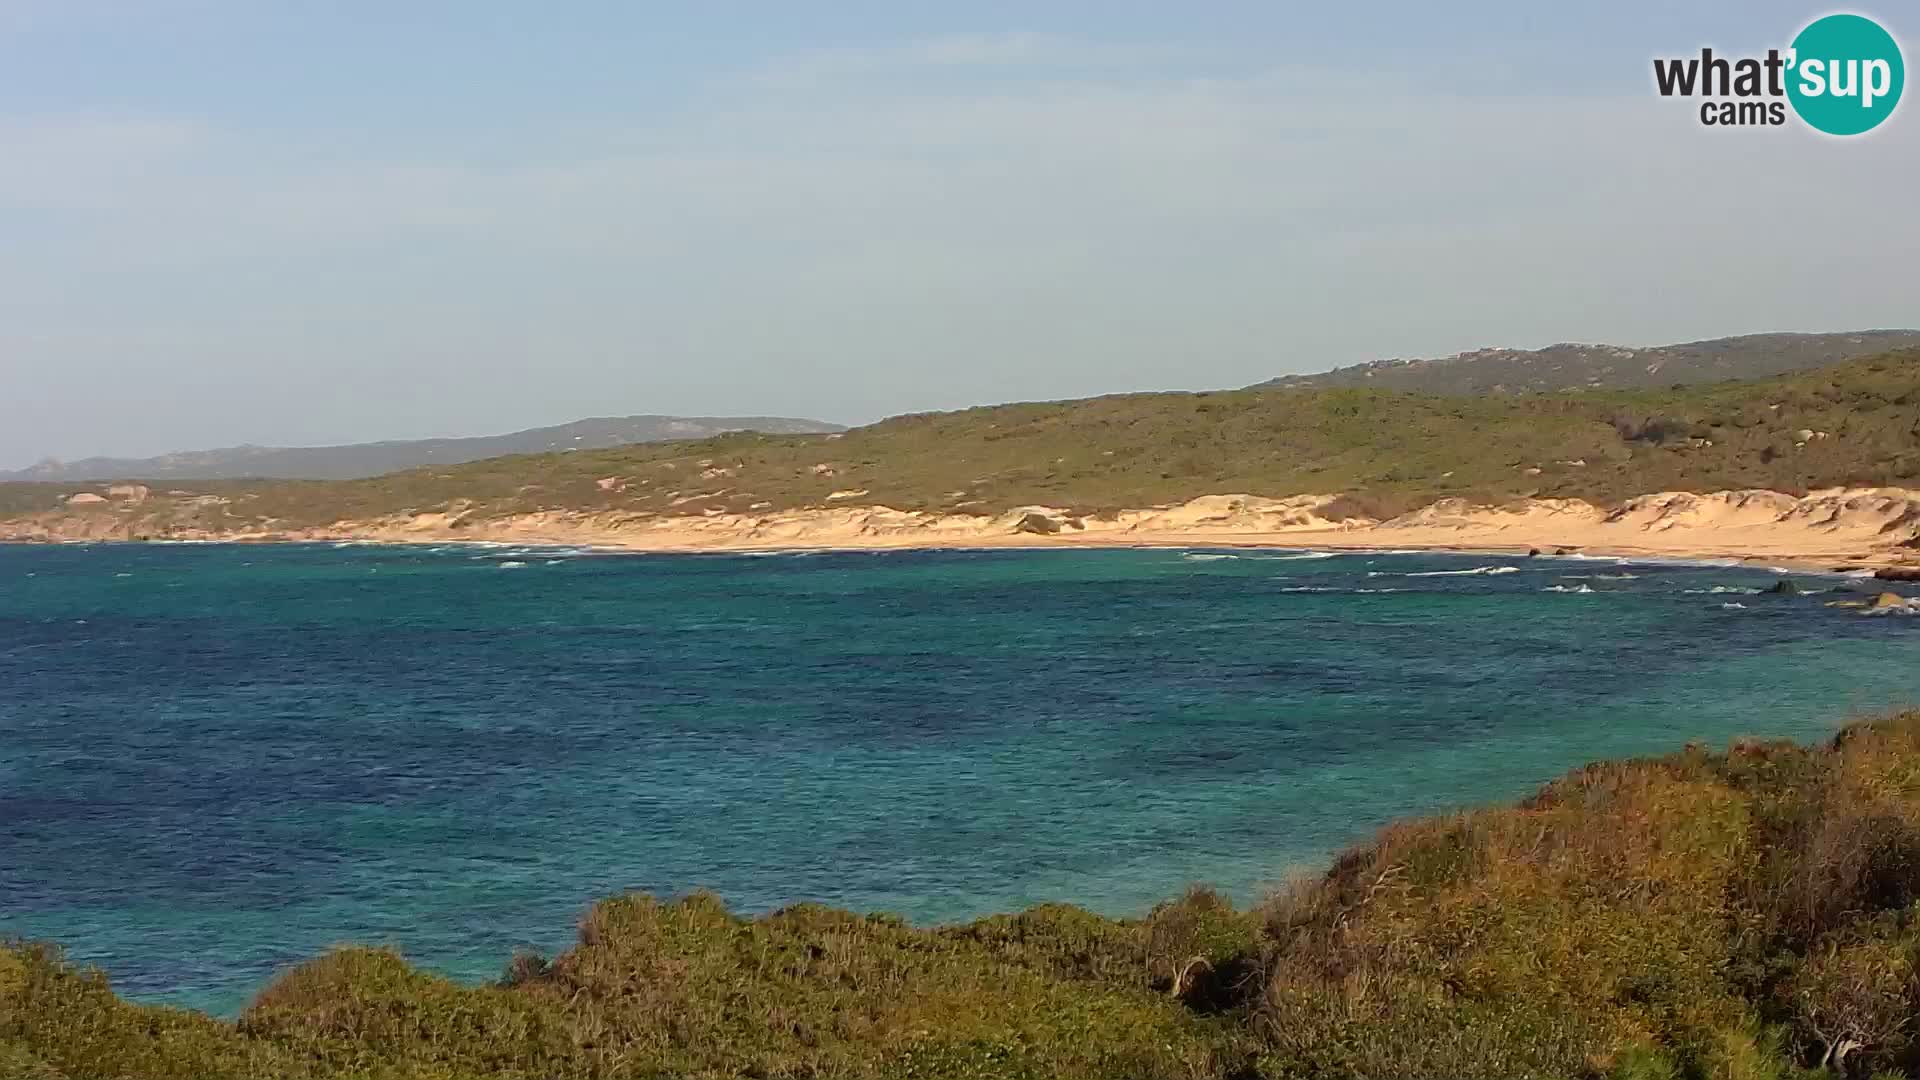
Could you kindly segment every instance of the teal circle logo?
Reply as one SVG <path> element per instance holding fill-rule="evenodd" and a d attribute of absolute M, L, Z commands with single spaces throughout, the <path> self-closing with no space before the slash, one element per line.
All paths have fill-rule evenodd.
<path fill-rule="evenodd" d="M 1849 136 L 1864 133 L 1881 124 L 1897 106 L 1904 86 L 1904 57 L 1892 35 L 1873 20 L 1854 14 L 1833 14 L 1818 19 L 1802 29 L 1792 42 L 1787 93 L 1795 112 L 1811 127 L 1830 135 Z"/>

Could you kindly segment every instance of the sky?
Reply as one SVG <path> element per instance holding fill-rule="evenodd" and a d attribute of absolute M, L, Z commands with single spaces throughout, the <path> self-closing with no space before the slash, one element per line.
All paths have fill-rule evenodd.
<path fill-rule="evenodd" d="M 775 414 L 861 424 L 894 413 L 1137 390 L 1218 388 L 1372 359 L 1573 340 L 1646 345 L 1748 332 L 1920 326 L 1917 103 L 1861 139 L 1827 139 L 1799 127 L 1714 130 L 1652 89 L 1651 58 L 1782 46 L 1824 8 L 1780 3 L 1475 4 L 1206 2 L 688 3 L 486 0 L 0 0 L 0 470 L 50 456 L 140 455 L 242 443 L 300 445 L 499 432 L 605 414 Z M 1905 42 L 1920 40 L 1920 9 L 1865 8 Z"/>

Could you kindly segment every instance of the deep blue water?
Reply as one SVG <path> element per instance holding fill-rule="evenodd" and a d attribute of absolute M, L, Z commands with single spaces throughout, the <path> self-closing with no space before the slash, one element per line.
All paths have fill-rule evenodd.
<path fill-rule="evenodd" d="M 233 1012 L 278 969 L 341 941 L 393 943 L 423 965 L 473 979 L 497 975 L 514 946 L 565 947 L 587 902 L 614 891 L 712 889 L 741 911 L 806 899 L 942 922 L 1057 899 L 1132 914 L 1198 880 L 1247 898 L 1397 816 L 1513 797 L 1581 762 L 1751 734 L 1820 738 L 1850 716 L 1920 699 L 1920 618 L 1867 618 L 1809 597 L 1748 595 L 1779 576 L 1762 570 L 1478 556 L 1112 551 L 845 553 L 769 556 L 639 556 L 472 548 L 0 545 L 0 934 L 57 940 L 135 997 Z"/>

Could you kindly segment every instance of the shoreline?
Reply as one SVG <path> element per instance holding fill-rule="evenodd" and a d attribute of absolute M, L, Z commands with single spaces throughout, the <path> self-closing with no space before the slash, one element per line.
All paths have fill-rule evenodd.
<path fill-rule="evenodd" d="M 1869 577 L 1883 569 L 1920 571 L 1920 567 L 1908 562 L 1858 556 L 1760 555 L 1711 550 L 1598 546 L 1566 551 L 1546 551 L 1520 545 L 1462 545 L 1411 542 L 1398 546 L 1328 542 L 1306 544 L 1283 534 L 1270 537 L 1199 538 L 1180 536 L 1129 539 L 1097 538 L 996 543 L 980 540 L 890 544 L 814 543 L 773 546 L 636 546 L 580 543 L 555 539 L 488 540 L 465 538 L 260 537 L 256 536 L 198 539 L 16 539 L 0 537 L 0 547 L 84 546 L 93 544 L 179 546 L 216 545 L 310 545 L 401 548 L 465 546 L 474 548 L 585 553 L 604 556 L 635 555 L 692 556 L 764 556 L 934 551 L 1023 551 L 1234 550 L 1321 553 L 1338 556 L 1369 554 L 1407 555 L 1418 554 L 1553 559 L 1627 564 L 1738 568 L 1830 577 Z"/>
<path fill-rule="evenodd" d="M 1090 518 L 1045 506 L 1022 507 L 992 516 L 893 510 L 883 506 L 812 508 L 758 515 L 652 516 L 600 511 L 542 511 L 480 518 L 464 508 L 292 529 L 265 527 L 226 529 L 162 520 L 155 511 L 131 507 L 49 512 L 0 521 L 0 542 L 43 543 L 131 542 L 202 543 L 481 544 L 586 548 L 610 553 L 739 554 L 819 551 L 1200 548 L 1276 548 L 1353 553 L 1395 551 L 1515 556 L 1550 555 L 1649 561 L 1678 560 L 1778 567 L 1796 572 L 1847 573 L 1895 568 L 1920 571 L 1920 493 L 1899 489 L 1830 489 L 1801 496 L 1758 490 L 1708 493 L 1667 492 L 1638 497 L 1610 509 L 1575 500 L 1533 500 L 1483 507 L 1448 499 L 1395 518 L 1334 520 L 1318 513 L 1337 497 L 1312 494 L 1273 500 L 1251 495 L 1205 495 L 1180 504 Z"/>

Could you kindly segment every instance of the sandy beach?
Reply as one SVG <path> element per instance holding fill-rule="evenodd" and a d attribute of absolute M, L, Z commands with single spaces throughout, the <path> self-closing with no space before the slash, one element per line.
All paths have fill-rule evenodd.
<path fill-rule="evenodd" d="M 1241 494 L 1205 495 L 1177 505 L 1088 517 L 1046 506 L 1023 507 L 991 516 L 903 511 L 881 506 L 814 508 L 759 514 L 666 515 L 558 510 L 488 518 L 466 509 L 337 522 L 316 528 L 220 530 L 160 524 L 154 514 L 99 505 L 0 521 L 0 538 L 30 541 L 161 539 L 227 541 L 481 542 L 576 545 L 615 550 L 666 552 L 973 547 L 1155 546 L 1282 547 L 1333 550 L 1447 550 L 1656 558 L 1725 559 L 1818 570 L 1920 566 L 1920 492 L 1882 488 L 1822 490 L 1801 497 L 1765 490 L 1648 494 L 1608 509 L 1577 500 L 1530 499 L 1490 508 L 1448 499 L 1391 520 L 1332 519 L 1325 511 L 1336 495 L 1302 495 L 1277 499 Z"/>

